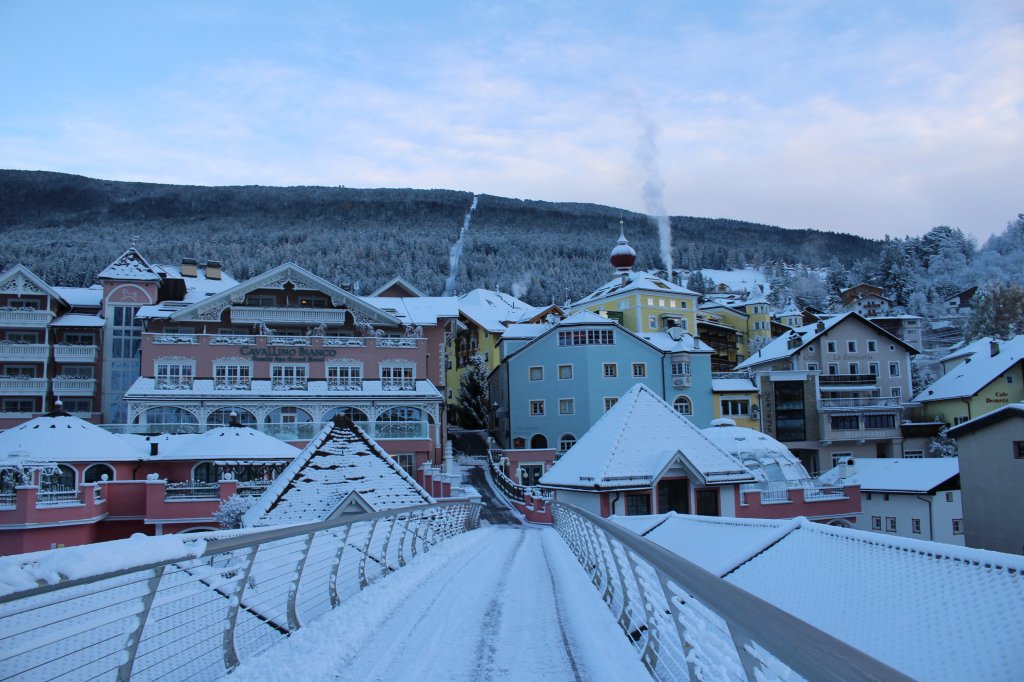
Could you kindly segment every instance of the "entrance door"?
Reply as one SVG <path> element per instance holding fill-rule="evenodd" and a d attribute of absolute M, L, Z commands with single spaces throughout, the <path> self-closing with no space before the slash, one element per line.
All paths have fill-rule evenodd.
<path fill-rule="evenodd" d="M 672 511 L 683 514 L 689 514 L 689 484 L 688 479 L 671 479 L 659 481 L 657 486 L 658 504 L 658 513 L 665 513 Z"/>
<path fill-rule="evenodd" d="M 543 474 L 543 465 L 524 464 L 520 466 L 520 483 L 524 486 L 534 486 L 538 484 L 540 479 Z"/>

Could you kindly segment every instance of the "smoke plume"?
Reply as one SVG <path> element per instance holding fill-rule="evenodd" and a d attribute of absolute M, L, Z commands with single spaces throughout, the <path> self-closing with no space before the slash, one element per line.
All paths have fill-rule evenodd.
<path fill-rule="evenodd" d="M 527 294 L 533 282 L 533 272 L 528 272 L 520 275 L 515 282 L 512 283 L 511 288 L 511 295 L 520 299 Z"/>
<path fill-rule="evenodd" d="M 661 176 L 658 160 L 659 155 L 657 141 L 658 129 L 651 121 L 641 115 L 641 132 L 637 148 L 637 160 L 644 176 L 642 194 L 646 210 L 658 228 L 660 255 L 669 280 L 672 280 L 671 224 L 663 202 L 664 181 Z"/>

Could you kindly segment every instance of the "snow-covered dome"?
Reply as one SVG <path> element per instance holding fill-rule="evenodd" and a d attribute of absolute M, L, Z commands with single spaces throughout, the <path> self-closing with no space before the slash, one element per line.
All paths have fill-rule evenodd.
<path fill-rule="evenodd" d="M 631 270 L 636 260 L 637 256 L 636 252 L 629 244 L 624 235 L 624 232 L 620 221 L 620 236 L 610 255 L 610 261 L 612 265 L 617 271 L 625 273 Z"/>
<path fill-rule="evenodd" d="M 138 452 L 123 439 L 97 426 L 72 415 L 57 412 L 38 417 L 0 433 L 0 461 L 10 453 L 14 452 L 37 461 L 76 462 L 86 462 L 133 461 L 139 459 Z"/>
<path fill-rule="evenodd" d="M 300 453 L 300 449 L 252 428 L 239 426 L 221 426 L 189 438 L 161 455 L 162 459 L 203 460 L 290 460 Z"/>
<path fill-rule="evenodd" d="M 766 481 L 805 480 L 811 477 L 799 460 L 780 442 L 768 435 L 748 428 L 735 426 L 729 419 L 715 420 L 720 423 L 702 430 L 702 434 L 727 453 L 740 461 L 754 476 L 758 481 Z"/>

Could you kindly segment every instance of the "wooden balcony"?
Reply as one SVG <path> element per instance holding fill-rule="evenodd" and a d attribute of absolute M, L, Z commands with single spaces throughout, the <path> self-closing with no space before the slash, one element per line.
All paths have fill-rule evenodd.
<path fill-rule="evenodd" d="M 322 323 L 344 325 L 347 320 L 351 320 L 351 313 L 347 310 L 327 308 L 281 308 L 233 306 L 231 310 L 231 322 L 241 324 L 280 323 L 318 325 Z"/>
<path fill-rule="evenodd" d="M 7 377 L 0 377 L 0 395 L 7 396 L 42 396 L 46 394 L 47 390 L 47 379 L 43 378 Z"/>
<path fill-rule="evenodd" d="M 53 378 L 53 393 L 58 396 L 91 396 L 95 394 L 96 388 L 96 380 L 92 378 L 58 377 Z"/>
<path fill-rule="evenodd" d="M 54 359 L 58 362 L 79 362 L 90 363 L 95 361 L 98 350 L 96 345 L 75 345 L 59 344 L 54 346 Z"/>
<path fill-rule="evenodd" d="M 0 327 L 19 327 L 42 328 L 47 326 L 55 317 L 54 313 L 48 310 L 38 310 L 27 308 L 7 308 L 5 309 L 0 309 Z"/>
<path fill-rule="evenodd" d="M 27 344 L 2 342 L 0 345 L 0 361 L 25 362 L 44 362 L 48 359 L 49 347 L 45 344 Z"/>

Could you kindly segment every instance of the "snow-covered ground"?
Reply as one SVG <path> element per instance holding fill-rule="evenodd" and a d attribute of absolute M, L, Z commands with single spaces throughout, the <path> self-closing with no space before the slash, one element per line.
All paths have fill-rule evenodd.
<path fill-rule="evenodd" d="M 551 528 L 491 526 L 456 537 L 413 561 L 401 571 L 351 597 L 339 607 L 243 665 L 229 677 L 233 680 L 278 680 L 299 677 L 305 680 L 519 680 L 537 677 L 547 680 L 649 680 L 649 675 L 566 545 Z"/>

